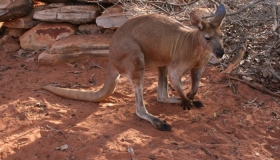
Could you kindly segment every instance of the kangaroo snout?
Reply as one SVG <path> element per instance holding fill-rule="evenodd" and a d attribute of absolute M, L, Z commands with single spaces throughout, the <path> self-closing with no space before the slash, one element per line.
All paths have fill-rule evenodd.
<path fill-rule="evenodd" d="M 219 48 L 221 49 L 216 49 L 215 48 L 214 53 L 217 58 L 222 58 L 225 52 L 223 48 Z"/>

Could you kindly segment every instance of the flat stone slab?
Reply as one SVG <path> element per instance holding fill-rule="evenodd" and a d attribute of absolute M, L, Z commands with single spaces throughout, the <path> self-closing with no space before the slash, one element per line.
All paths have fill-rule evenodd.
<path fill-rule="evenodd" d="M 99 9 L 100 10 L 97 5 L 73 5 L 69 6 L 63 6 L 56 8 L 51 8 L 40 11 L 35 12 L 33 18 L 38 20 L 52 22 L 68 22 L 74 24 L 80 24 L 94 22 L 98 15 L 99 17 L 100 13 Z"/>
<path fill-rule="evenodd" d="M 109 46 L 111 38 L 113 34 L 82 34 L 80 35 L 72 35 L 66 38 L 60 40 L 55 43 L 48 49 L 41 53 L 38 58 L 38 63 L 40 66 L 45 65 L 53 65 L 59 63 L 66 63 L 73 62 L 82 58 L 87 57 L 91 57 L 108 56 L 109 50 Z"/>
<path fill-rule="evenodd" d="M 40 6 L 38 7 L 34 7 L 31 12 L 27 15 L 26 16 L 15 19 L 14 20 L 6 21 L 3 25 L 9 28 L 17 28 L 28 29 L 33 27 L 42 22 L 34 19 L 33 20 L 33 16 L 36 11 L 39 11 L 44 9 L 44 7 Z"/>
<path fill-rule="evenodd" d="M 91 3 L 109 3 L 114 4 L 118 2 L 118 0 L 77 0 L 78 2 Z"/>
<path fill-rule="evenodd" d="M 128 12 L 127 12 L 120 6 L 114 6 L 112 7 L 106 8 L 104 12 L 103 12 L 101 16 L 97 17 L 96 22 L 97 25 L 101 27 L 106 28 L 115 29 L 119 27 L 123 24 L 130 19 L 134 17 L 132 13 Z"/>
<path fill-rule="evenodd" d="M 11 19 L 15 19 L 26 15 L 29 14 L 32 9 L 33 5 L 33 0 L 0 0 L 0 22 L 4 22 L 9 20 Z"/>
<path fill-rule="evenodd" d="M 47 48 L 55 42 L 61 39 L 71 35 L 77 32 L 77 28 L 75 25 L 67 23 L 49 23 L 45 22 L 37 25 L 26 32 L 19 38 L 20 42 L 21 48 L 28 50 L 38 50 L 43 48 Z"/>
<path fill-rule="evenodd" d="M 73 1 L 71 0 L 40 0 L 41 2 L 52 3 L 68 3 Z"/>

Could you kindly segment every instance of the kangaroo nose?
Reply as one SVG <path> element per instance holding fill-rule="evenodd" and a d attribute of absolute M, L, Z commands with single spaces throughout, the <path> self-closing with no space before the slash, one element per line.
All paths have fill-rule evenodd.
<path fill-rule="evenodd" d="M 217 49 L 215 52 L 216 57 L 218 58 L 222 58 L 225 52 L 224 53 L 224 49 Z"/>

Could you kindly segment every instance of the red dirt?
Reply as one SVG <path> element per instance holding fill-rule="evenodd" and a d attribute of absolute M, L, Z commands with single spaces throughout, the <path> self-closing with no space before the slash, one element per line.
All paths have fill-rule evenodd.
<path fill-rule="evenodd" d="M 134 93 L 130 84 L 125 77 L 121 78 L 115 92 L 106 102 L 96 103 L 77 101 L 59 97 L 39 88 L 43 85 L 56 83 L 64 87 L 91 89 L 102 87 L 106 73 L 107 58 L 86 59 L 79 61 L 75 64 L 63 64 L 51 67 L 38 67 L 36 60 L 38 54 L 16 57 L 14 52 L 8 54 L 1 50 L 0 57 L 0 159 L 15 159 L 19 160 L 46 159 L 90 160 L 95 159 L 136 159 L 140 160 L 150 159 L 154 160 L 167 159 L 181 160 L 186 159 L 267 159 L 280 159 L 280 109 L 279 105 L 280 99 L 262 93 L 236 81 L 222 80 L 214 80 L 219 72 L 215 66 L 208 66 L 204 72 L 196 99 L 200 99 L 206 106 L 200 109 L 182 110 L 179 104 L 165 104 L 156 102 L 157 86 L 157 70 L 150 70 L 146 71 L 144 96 L 148 111 L 153 114 L 167 121 L 173 127 L 171 132 L 162 132 L 157 130 L 148 122 L 137 117 L 135 113 Z M 190 85 L 189 77 L 186 73 L 183 78 L 183 84 L 187 91 Z M 105 68 L 104 69 L 96 68 L 89 69 L 92 62 Z M 62 151 L 55 148 L 68 144 L 68 148 Z M 135 155 L 131 155 L 128 151 L 129 146 L 134 150 Z M 177 95 L 174 91 L 170 93 Z"/>

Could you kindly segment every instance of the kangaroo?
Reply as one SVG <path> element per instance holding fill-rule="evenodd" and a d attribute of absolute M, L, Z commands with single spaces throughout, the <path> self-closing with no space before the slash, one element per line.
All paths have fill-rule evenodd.
<path fill-rule="evenodd" d="M 140 16 L 129 20 L 119 28 L 115 32 L 110 44 L 109 51 L 109 61 L 107 69 L 107 74 L 105 83 L 101 89 L 95 92 L 87 90 L 70 89 L 55 87 L 50 85 L 44 86 L 42 88 L 60 96 L 72 99 L 94 102 L 100 102 L 105 99 L 113 93 L 120 75 L 125 75 L 130 81 L 134 89 L 135 94 L 136 114 L 140 117 L 150 122 L 156 129 L 164 131 L 170 131 L 171 127 L 167 122 L 156 117 L 148 112 L 145 107 L 143 97 L 143 92 L 144 70 L 157 66 L 159 75 L 158 82 L 158 93 L 157 98 L 158 102 L 173 103 L 180 103 L 183 108 L 199 107 L 203 105 L 200 101 L 193 101 L 194 97 L 197 92 L 202 72 L 213 54 L 218 58 L 222 58 L 224 51 L 222 40 L 222 33 L 219 29 L 222 21 L 226 14 L 226 9 L 222 3 L 217 9 L 213 18 L 209 23 L 192 13 L 190 15 L 190 22 L 197 29 L 192 29 L 169 17 L 156 14 Z M 192 83 L 190 92 L 185 96 L 181 84 L 181 76 L 190 70 Z M 168 75 L 173 86 L 181 98 L 168 96 Z"/>

